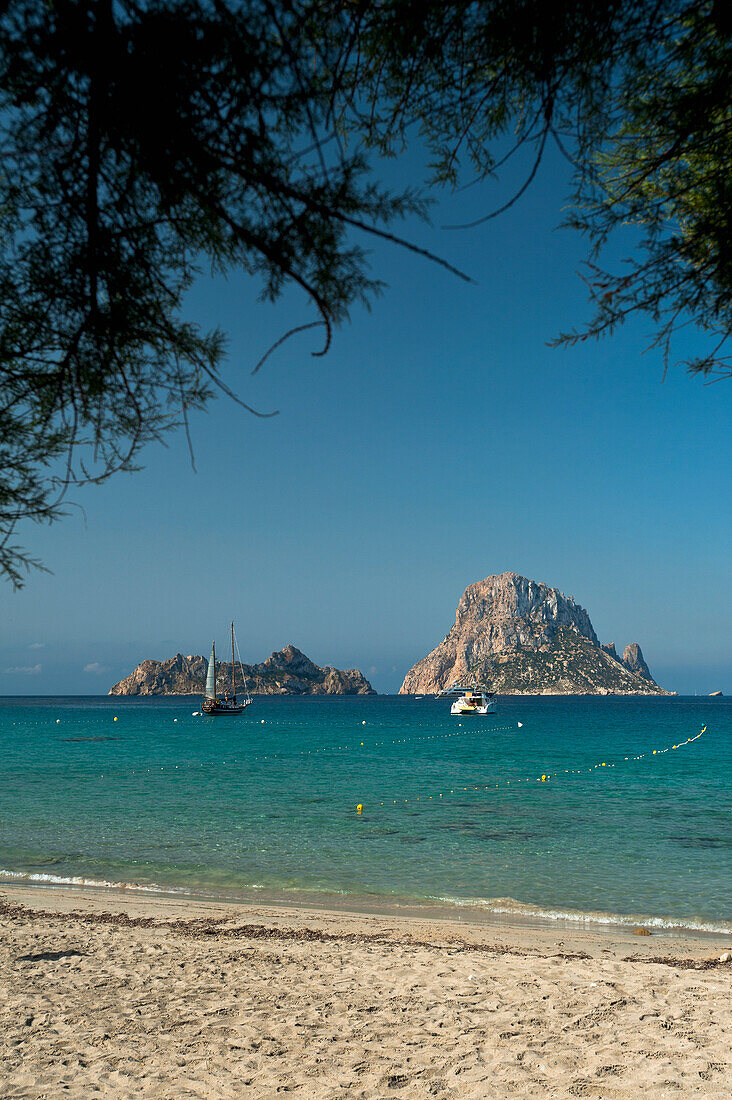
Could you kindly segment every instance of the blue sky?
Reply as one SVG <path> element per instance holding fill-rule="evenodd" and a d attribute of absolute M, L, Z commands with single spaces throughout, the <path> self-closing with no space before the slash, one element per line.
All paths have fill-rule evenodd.
<path fill-rule="evenodd" d="M 443 232 L 441 223 L 471 217 L 501 203 L 508 187 L 490 184 L 441 198 L 432 228 L 409 223 L 404 232 L 473 275 L 469 286 L 434 265 L 390 246 L 374 246 L 373 270 L 390 285 L 369 313 L 358 308 L 324 360 L 309 355 L 316 342 L 307 332 L 281 348 L 255 378 L 249 372 L 264 350 L 291 325 L 312 319 L 300 294 L 290 293 L 274 306 L 257 303 L 257 286 L 243 276 L 215 282 L 203 277 L 190 296 L 187 315 L 206 326 L 221 325 L 230 335 L 227 380 L 250 404 L 280 416 L 260 421 L 221 398 L 191 422 L 197 472 L 193 472 L 182 436 L 146 451 L 144 471 L 74 493 L 78 507 L 60 525 L 22 530 L 24 541 L 54 572 L 32 575 L 22 593 L 0 588 L 0 694 L 103 693 L 144 658 L 207 652 L 213 635 L 223 645 L 228 621 L 235 618 L 244 661 L 257 661 L 291 641 L 318 663 L 360 667 L 380 691 L 396 691 L 406 670 L 445 636 L 464 587 L 488 574 L 511 570 L 558 587 L 587 608 L 601 641 L 639 642 L 652 671 L 665 687 L 682 692 L 732 691 L 729 624 L 732 620 L 730 470 L 732 382 L 705 386 L 675 368 L 664 381 L 661 356 L 649 350 L 650 321 L 632 322 L 611 339 L 563 351 L 546 347 L 550 337 L 588 317 L 589 307 L 578 273 L 585 247 L 576 234 L 558 229 L 568 185 L 562 164 L 550 162 L 529 193 L 504 216 L 470 232 Z M 391 178 L 414 179 L 420 170 L 416 159 L 387 167 Z M 693 354 L 699 339 L 688 330 L 676 348 L 678 357 Z"/>

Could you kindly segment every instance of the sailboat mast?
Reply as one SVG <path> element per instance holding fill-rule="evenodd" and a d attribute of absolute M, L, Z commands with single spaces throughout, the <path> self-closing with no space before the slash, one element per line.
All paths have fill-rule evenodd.
<path fill-rule="evenodd" d="M 234 625 L 232 620 L 231 627 L 231 635 L 232 657 L 232 693 L 235 701 L 236 697 L 235 676 L 234 644 Z"/>

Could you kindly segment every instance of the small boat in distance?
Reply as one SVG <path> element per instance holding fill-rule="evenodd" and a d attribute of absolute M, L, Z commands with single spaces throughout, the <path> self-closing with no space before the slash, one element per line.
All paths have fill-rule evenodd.
<path fill-rule="evenodd" d="M 232 621 L 231 628 L 232 662 L 232 678 L 231 695 L 226 688 L 222 697 L 217 690 L 215 643 L 213 643 L 207 671 L 205 691 L 201 709 L 202 714 L 209 716 L 232 715 L 241 714 L 245 707 L 253 701 L 247 692 L 241 700 L 237 702 L 235 669 L 236 665 L 234 651 L 234 625 Z"/>
<path fill-rule="evenodd" d="M 485 686 L 481 685 L 474 685 L 466 686 L 456 683 L 438 693 L 438 697 L 447 696 L 457 696 L 451 707 L 451 715 L 483 715 L 496 713 L 495 698 L 495 693 Z"/>

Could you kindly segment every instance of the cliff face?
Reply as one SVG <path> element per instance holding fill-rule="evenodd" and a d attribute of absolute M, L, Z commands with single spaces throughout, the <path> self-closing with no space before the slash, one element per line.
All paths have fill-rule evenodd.
<path fill-rule="evenodd" d="M 274 652 L 262 663 L 242 666 L 248 690 L 256 694 L 375 694 L 374 690 L 359 670 L 340 670 L 327 666 L 323 668 L 316 665 L 294 646 L 288 645 L 283 650 Z M 164 661 L 144 660 L 130 676 L 111 687 L 109 695 L 159 695 L 202 694 L 209 662 L 203 656 L 178 654 Z M 217 662 L 218 679 L 222 689 L 231 684 L 231 663 Z M 237 666 L 237 689 L 241 692 L 240 672 Z"/>
<path fill-rule="evenodd" d="M 625 647 L 623 654 L 622 663 L 631 671 L 636 673 L 643 678 L 653 683 L 654 682 L 649 669 L 644 659 L 640 646 L 636 643 L 631 643 Z"/>
<path fill-rule="evenodd" d="M 434 693 L 456 681 L 483 682 L 503 694 L 668 694 L 654 682 L 637 643 L 626 647 L 622 661 L 618 658 L 613 642 L 601 647 L 587 612 L 556 589 L 510 572 L 488 577 L 468 587 L 459 602 L 455 623 L 442 643 L 408 672 L 399 693 Z"/>

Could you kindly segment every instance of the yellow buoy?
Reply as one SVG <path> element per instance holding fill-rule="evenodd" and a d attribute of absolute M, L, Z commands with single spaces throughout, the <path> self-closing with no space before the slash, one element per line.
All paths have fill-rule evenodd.
<path fill-rule="evenodd" d="M 362 814 L 363 806 L 362 804 L 358 804 L 356 808 L 357 815 L 358 814 Z"/>
<path fill-rule="evenodd" d="M 118 719 L 116 715 L 113 720 L 116 722 Z"/>

